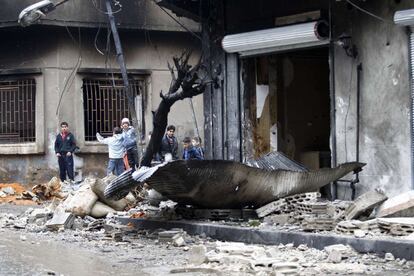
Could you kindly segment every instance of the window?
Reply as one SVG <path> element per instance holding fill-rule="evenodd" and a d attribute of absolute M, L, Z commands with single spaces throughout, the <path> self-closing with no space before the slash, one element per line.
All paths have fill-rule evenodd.
<path fill-rule="evenodd" d="M 98 132 L 105 136 L 111 136 L 114 126 L 120 126 L 120 122 L 124 117 L 131 118 L 128 108 L 128 103 L 122 80 L 89 79 L 83 79 L 83 98 L 84 112 L 85 134 L 85 141 L 96 141 L 96 133 Z M 130 80 L 130 86 L 136 98 L 141 95 L 144 88 L 144 80 Z M 137 110 L 142 110 L 142 108 L 137 108 Z M 137 102 L 143 103 L 143 100 Z"/>
<path fill-rule="evenodd" d="M 0 143 L 4 144 L 9 143 L 14 143 L 35 142 L 35 109 L 36 83 L 34 79 L 20 79 L 18 80 L 4 80 L 0 81 Z"/>

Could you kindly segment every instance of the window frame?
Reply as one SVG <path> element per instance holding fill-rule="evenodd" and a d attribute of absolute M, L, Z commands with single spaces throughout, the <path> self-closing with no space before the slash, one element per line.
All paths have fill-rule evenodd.
<path fill-rule="evenodd" d="M 29 69 L 25 70 L 13 70 L 3 71 L 0 75 L 0 81 L 13 81 L 25 79 L 34 79 L 35 83 L 35 141 L 31 142 L 4 143 L 0 143 L 0 155 L 33 154 L 45 154 L 45 139 L 44 100 L 44 76 L 40 69 Z"/>
<path fill-rule="evenodd" d="M 78 136 L 77 145 L 80 149 L 79 154 L 86 153 L 108 153 L 108 146 L 97 141 L 86 141 L 85 136 L 85 123 L 83 91 L 83 83 L 84 79 L 91 79 L 100 80 L 105 79 L 112 80 L 112 74 L 107 72 L 103 73 L 103 71 L 99 69 L 92 69 L 84 69 L 79 71 L 75 81 L 75 84 L 78 89 L 76 100 L 75 111 L 77 115 L 75 119 L 76 123 Z M 143 97 L 143 102 L 142 121 L 145 128 L 145 119 L 144 114 L 147 107 L 148 99 L 148 89 L 149 91 L 147 80 L 149 75 L 150 75 L 148 71 L 138 70 L 129 70 L 129 79 L 138 80 L 143 81 L 143 89 L 142 93 Z M 122 79 L 121 76 L 118 72 L 114 72 L 113 77 L 117 80 Z"/>

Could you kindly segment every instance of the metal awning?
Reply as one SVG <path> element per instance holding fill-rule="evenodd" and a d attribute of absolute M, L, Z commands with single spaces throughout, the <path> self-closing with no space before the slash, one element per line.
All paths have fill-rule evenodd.
<path fill-rule="evenodd" d="M 268 29 L 243 33 L 228 35 L 223 38 L 222 42 L 222 46 L 225 51 L 229 53 L 238 53 L 242 56 L 249 56 L 274 52 L 278 52 L 295 49 L 313 47 L 329 44 L 329 25 L 324 21 L 314 21 L 306 23 Z"/>

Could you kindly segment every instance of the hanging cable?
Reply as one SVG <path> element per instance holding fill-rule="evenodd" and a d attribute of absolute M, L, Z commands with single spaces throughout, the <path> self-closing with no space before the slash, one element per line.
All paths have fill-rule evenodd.
<path fill-rule="evenodd" d="M 151 0 L 165 13 L 174 21 L 184 29 L 195 37 L 200 40 L 202 40 L 202 38 L 198 35 L 189 29 L 178 20 L 162 7 L 161 6 L 157 4 L 155 0 Z"/>
<path fill-rule="evenodd" d="M 101 27 L 101 25 L 99 22 L 98 30 L 95 36 L 94 43 L 95 48 L 99 54 L 104 55 L 104 54 L 98 47 L 97 42 Z"/>
<path fill-rule="evenodd" d="M 375 18 L 383 22 L 389 23 L 389 20 L 387 20 L 368 11 L 362 8 L 349 0 L 346 0 L 347 4 L 348 3 L 355 8 L 373 17 L 374 18 Z"/>
<path fill-rule="evenodd" d="M 108 15 L 108 13 L 107 12 L 103 10 L 98 7 L 97 0 L 91 0 L 94 7 L 97 11 L 103 14 Z M 122 5 L 118 2 L 120 1 L 115 0 L 115 5 L 120 7 L 119 8 L 119 9 L 115 11 L 112 12 L 112 14 L 115 14 L 121 11 L 122 11 Z"/>
<path fill-rule="evenodd" d="M 76 73 L 81 65 L 82 61 L 81 46 L 81 34 L 80 27 L 78 27 L 78 41 L 76 41 L 72 34 L 67 26 L 65 26 L 67 32 L 69 36 L 72 40 L 75 46 L 77 45 L 79 48 L 79 54 L 77 62 L 73 68 L 73 69 L 70 74 L 65 83 L 59 98 L 58 104 L 56 110 L 56 115 L 58 115 L 59 109 L 64 95 L 72 84 L 75 78 L 76 74 Z"/>

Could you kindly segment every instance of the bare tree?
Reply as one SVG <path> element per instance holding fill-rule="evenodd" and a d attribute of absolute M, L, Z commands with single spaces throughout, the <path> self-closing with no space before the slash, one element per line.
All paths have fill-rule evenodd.
<path fill-rule="evenodd" d="M 153 114 L 153 129 L 151 137 L 141 162 L 141 166 L 150 166 L 153 156 L 159 150 L 164 133 L 167 126 L 168 117 L 171 107 L 176 101 L 202 94 L 206 88 L 212 81 L 208 76 L 206 66 L 200 58 L 197 64 L 194 66 L 189 65 L 188 62 L 191 55 L 191 51 L 184 51 L 180 57 L 173 57 L 174 67 L 169 63 L 168 64 L 172 79 L 169 90 L 166 94 L 160 93 L 161 101 L 157 110 Z"/>

